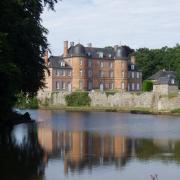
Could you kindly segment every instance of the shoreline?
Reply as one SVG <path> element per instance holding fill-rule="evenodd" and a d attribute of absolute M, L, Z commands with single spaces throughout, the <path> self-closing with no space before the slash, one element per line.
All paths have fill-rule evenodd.
<path fill-rule="evenodd" d="M 40 107 L 36 109 L 45 110 L 59 110 L 73 112 L 120 112 L 124 113 L 139 114 L 143 114 L 160 115 L 165 115 L 180 116 L 180 113 L 174 113 L 171 111 L 155 111 L 151 109 L 134 108 L 134 109 L 125 108 L 113 107 L 94 107 L 84 106 L 80 107 L 62 106 L 47 106 L 49 107 L 40 106 Z"/>

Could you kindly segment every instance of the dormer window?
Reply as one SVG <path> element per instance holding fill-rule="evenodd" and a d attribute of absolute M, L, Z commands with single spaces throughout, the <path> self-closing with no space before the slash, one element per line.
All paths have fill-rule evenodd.
<path fill-rule="evenodd" d="M 64 67 L 65 66 L 65 62 L 61 62 L 61 67 Z"/>
<path fill-rule="evenodd" d="M 175 84 L 175 80 L 173 79 L 171 79 L 171 84 Z"/>
<path fill-rule="evenodd" d="M 109 54 L 109 58 L 113 57 L 111 56 L 113 55 Z"/>
<path fill-rule="evenodd" d="M 131 69 L 134 70 L 134 65 L 131 65 Z"/>
<path fill-rule="evenodd" d="M 99 58 L 103 58 L 103 52 L 98 52 Z"/>

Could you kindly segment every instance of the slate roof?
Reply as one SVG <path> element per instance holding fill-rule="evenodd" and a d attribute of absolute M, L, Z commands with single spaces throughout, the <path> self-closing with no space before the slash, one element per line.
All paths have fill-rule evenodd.
<path fill-rule="evenodd" d="M 84 47 L 84 46 L 80 44 L 76 44 L 78 45 L 72 46 L 68 49 L 68 57 L 77 56 L 88 56 L 92 58 L 99 58 L 99 54 L 101 54 L 103 55 L 102 59 L 114 59 L 115 57 L 118 58 L 128 59 L 129 54 L 133 52 L 133 50 L 127 46 L 116 46 L 116 48 L 110 47 L 101 48 L 93 47 Z"/>
<path fill-rule="evenodd" d="M 154 85 L 155 84 L 173 84 L 172 81 L 173 79 L 175 82 L 176 77 L 175 73 L 176 72 L 172 71 L 161 70 L 159 71 L 147 79 L 155 81 Z M 175 84 L 177 83 L 173 83 Z"/>
<path fill-rule="evenodd" d="M 60 68 L 65 69 L 63 68 L 71 69 L 71 65 L 70 67 L 66 62 L 64 67 L 63 65 L 62 67 L 62 64 L 60 63 L 64 62 L 63 57 L 61 56 L 50 56 L 49 59 L 48 67 L 51 68 Z"/>

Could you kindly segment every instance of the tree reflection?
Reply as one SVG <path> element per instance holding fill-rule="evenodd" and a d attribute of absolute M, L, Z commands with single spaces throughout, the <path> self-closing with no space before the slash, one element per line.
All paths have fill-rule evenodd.
<path fill-rule="evenodd" d="M 1 132 L 0 135 L 0 179 L 3 180 L 38 180 L 42 179 L 44 172 L 43 154 L 43 150 L 40 147 L 37 138 L 37 129 L 35 125 L 32 126 L 28 126 L 28 136 L 23 141 L 21 144 L 18 144 L 17 141 L 12 135 L 11 131 Z"/>

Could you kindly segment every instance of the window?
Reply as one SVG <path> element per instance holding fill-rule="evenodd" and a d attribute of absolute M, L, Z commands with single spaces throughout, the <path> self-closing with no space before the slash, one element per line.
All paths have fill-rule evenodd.
<path fill-rule="evenodd" d="M 56 89 L 59 90 L 60 88 L 60 84 L 57 80 L 56 82 Z"/>
<path fill-rule="evenodd" d="M 112 68 L 113 67 L 113 63 L 111 62 L 109 62 L 109 67 Z"/>
<path fill-rule="evenodd" d="M 137 85 L 137 90 L 140 90 L 140 86 L 138 82 Z"/>
<path fill-rule="evenodd" d="M 80 75 L 82 78 L 83 72 L 80 68 Z"/>
<path fill-rule="evenodd" d="M 109 86 L 110 89 L 112 90 L 114 87 L 113 83 L 110 83 Z"/>
<path fill-rule="evenodd" d="M 63 73 L 63 70 L 61 69 L 60 68 L 59 73 L 62 77 Z"/>
<path fill-rule="evenodd" d="M 67 72 L 69 77 L 70 75 L 71 77 L 71 70 L 69 70 Z"/>
<path fill-rule="evenodd" d="M 89 78 L 92 77 L 92 70 L 88 70 L 88 76 Z"/>
<path fill-rule="evenodd" d="M 103 58 L 103 52 L 98 52 L 98 54 L 99 58 Z"/>
<path fill-rule="evenodd" d="M 91 90 L 92 88 L 92 82 L 90 80 L 88 83 L 88 89 Z"/>
<path fill-rule="evenodd" d="M 110 71 L 109 73 L 109 77 L 112 78 L 113 78 L 113 71 Z"/>
<path fill-rule="evenodd" d="M 60 75 L 60 74 L 58 69 L 57 68 L 55 72 L 57 77 L 58 76 Z"/>
<path fill-rule="evenodd" d="M 132 83 L 132 90 L 134 90 L 134 83 Z"/>
<path fill-rule="evenodd" d="M 122 76 L 124 79 L 125 75 L 125 72 L 123 70 L 122 72 Z"/>
<path fill-rule="evenodd" d="M 90 58 L 88 61 L 88 67 L 92 67 L 92 60 Z"/>
<path fill-rule="evenodd" d="M 124 91 L 125 88 L 125 84 L 126 83 L 122 82 L 121 86 Z"/>
<path fill-rule="evenodd" d="M 66 83 L 64 82 L 62 82 L 62 89 L 65 90 L 66 88 Z"/>
<path fill-rule="evenodd" d="M 83 88 L 83 82 L 81 81 L 79 81 L 79 89 L 82 90 Z"/>
<path fill-rule="evenodd" d="M 100 64 L 101 69 L 104 65 L 102 61 L 101 60 Z"/>
<path fill-rule="evenodd" d="M 132 72 L 132 78 L 134 78 L 134 72 Z"/>
<path fill-rule="evenodd" d="M 111 56 L 113 55 L 109 54 L 109 58 L 113 57 Z"/>
<path fill-rule="evenodd" d="M 175 84 L 175 80 L 173 79 L 171 79 L 171 84 Z"/>
<path fill-rule="evenodd" d="M 100 71 L 100 77 L 103 77 L 104 76 L 104 72 L 102 71 Z"/>
<path fill-rule="evenodd" d="M 131 69 L 134 70 L 134 65 L 131 65 Z"/>
<path fill-rule="evenodd" d="M 63 67 L 65 66 L 65 62 L 61 61 L 60 65 Z"/>
<path fill-rule="evenodd" d="M 66 70 L 63 70 L 63 76 L 66 76 Z"/>
<path fill-rule="evenodd" d="M 136 75 L 137 75 L 137 78 L 141 77 L 140 76 L 138 71 Z"/>

